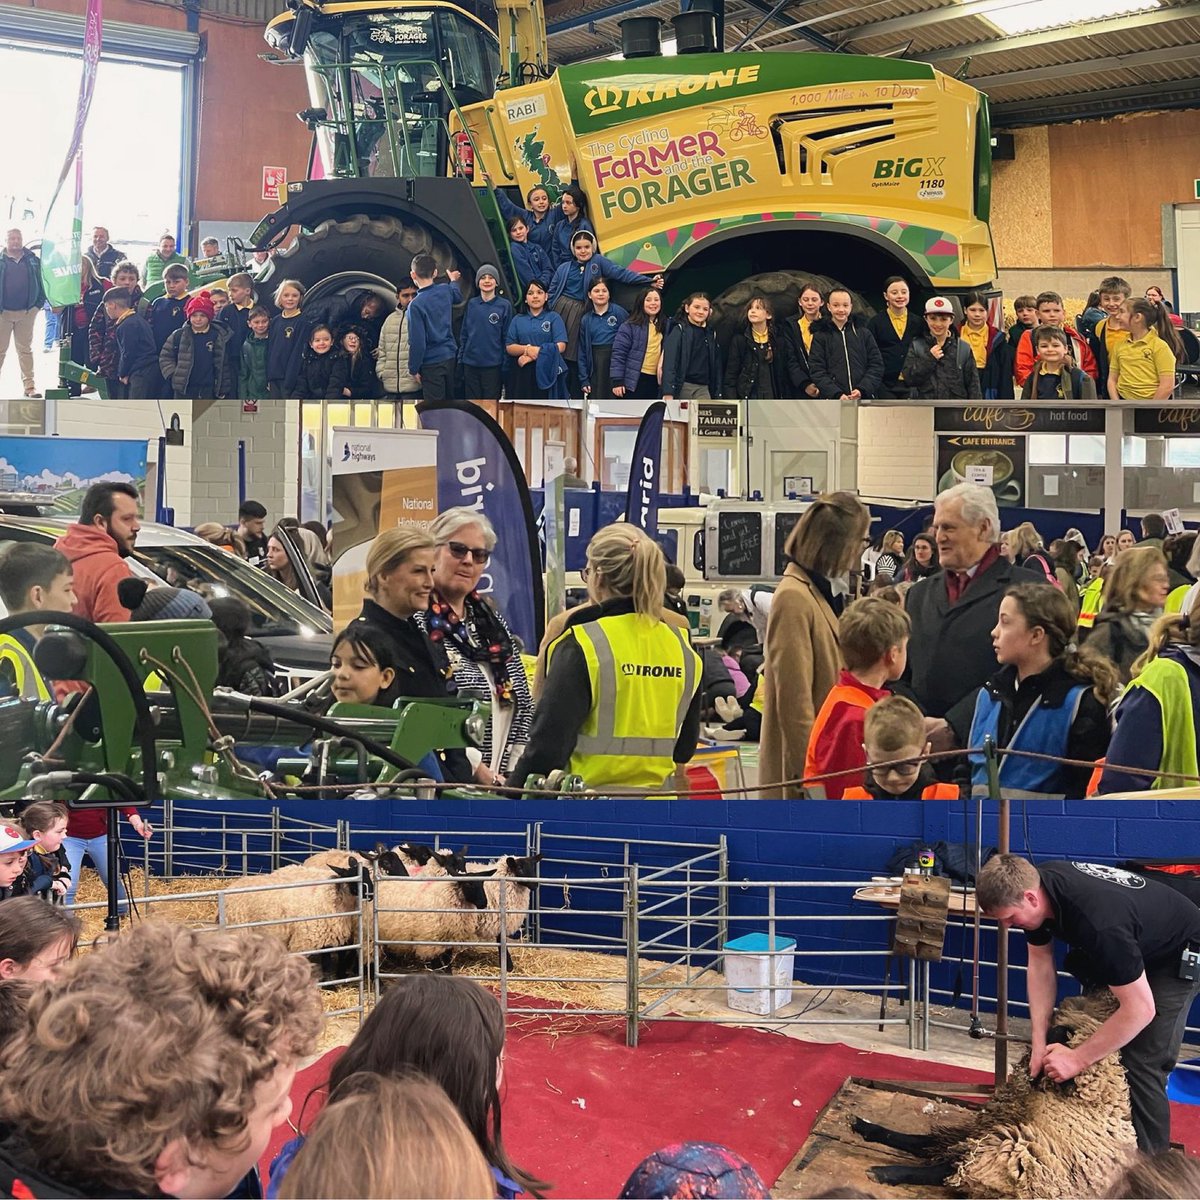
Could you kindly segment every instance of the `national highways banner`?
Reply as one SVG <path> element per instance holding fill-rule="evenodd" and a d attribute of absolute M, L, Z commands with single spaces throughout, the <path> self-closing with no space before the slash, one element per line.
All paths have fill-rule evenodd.
<path fill-rule="evenodd" d="M 462 505 L 484 513 L 495 527 L 498 541 L 488 568 L 480 580 L 479 592 L 488 595 L 513 631 L 524 643 L 528 653 L 535 653 L 544 630 L 545 604 L 541 557 L 531 500 L 523 470 L 505 431 L 481 408 L 472 404 L 428 402 L 417 405 L 422 428 L 437 430 L 437 494 L 439 511 Z"/>
<path fill-rule="evenodd" d="M 374 538 L 381 531 L 401 525 L 414 525 L 426 529 L 438 512 L 437 466 L 437 434 L 425 431 L 336 427 L 333 431 L 333 587 L 335 628 L 341 629 L 360 612 L 364 596 L 367 554 Z"/>

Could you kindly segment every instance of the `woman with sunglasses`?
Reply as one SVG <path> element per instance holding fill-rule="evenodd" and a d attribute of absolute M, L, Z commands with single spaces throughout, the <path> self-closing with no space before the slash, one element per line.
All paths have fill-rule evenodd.
<path fill-rule="evenodd" d="M 417 613 L 415 619 L 434 645 L 444 650 L 450 661 L 458 691 L 490 702 L 491 712 L 480 764 L 473 773 L 477 783 L 502 783 L 508 770 L 515 765 L 527 740 L 534 708 L 525 669 L 505 619 L 479 590 L 497 540 L 493 525 L 480 511 L 458 506 L 440 514 L 428 527 L 436 545 L 433 567 L 433 587 L 426 609 Z"/>

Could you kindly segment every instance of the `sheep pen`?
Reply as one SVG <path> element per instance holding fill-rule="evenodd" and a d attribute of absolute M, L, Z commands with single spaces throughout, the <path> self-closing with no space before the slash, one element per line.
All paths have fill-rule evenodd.
<path fill-rule="evenodd" d="M 882 1166 L 871 1169 L 871 1177 L 882 1183 L 949 1187 L 966 1197 L 1026 1200 L 1102 1195 L 1125 1154 L 1136 1148 L 1127 1081 L 1117 1053 L 1110 1054 L 1064 1085 L 1028 1077 L 1029 1051 L 968 1127 L 926 1136 L 905 1135 L 854 1117 L 850 1125 L 862 1138 L 933 1160 L 924 1166 Z M 1116 1002 L 1107 990 L 1064 999 L 1051 1018 L 1050 1040 L 1076 1046 L 1088 1038 L 1116 1010 Z"/>

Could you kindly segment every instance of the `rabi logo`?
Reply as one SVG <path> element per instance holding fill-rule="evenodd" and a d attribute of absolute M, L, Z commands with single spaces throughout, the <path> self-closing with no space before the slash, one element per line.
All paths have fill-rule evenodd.
<path fill-rule="evenodd" d="M 371 443 L 356 443 L 348 441 L 343 444 L 342 462 L 352 462 L 356 464 L 374 464 L 377 460 L 377 456 Z"/>

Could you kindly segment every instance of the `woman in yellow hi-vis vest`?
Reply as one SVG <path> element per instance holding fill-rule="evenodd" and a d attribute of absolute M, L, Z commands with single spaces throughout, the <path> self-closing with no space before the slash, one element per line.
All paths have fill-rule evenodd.
<path fill-rule="evenodd" d="M 661 614 L 666 581 L 664 560 L 660 547 L 635 525 L 620 522 L 601 529 L 588 544 L 586 575 L 590 604 L 573 612 L 563 635 L 549 648 L 547 677 L 537 705 L 526 751 L 509 778 L 510 785 L 523 786 L 528 778 L 562 768 L 581 775 L 589 788 L 661 788 L 676 768 L 692 758 L 699 733 L 701 664 L 685 633 L 663 622 Z"/>

